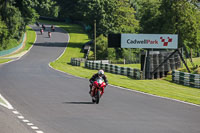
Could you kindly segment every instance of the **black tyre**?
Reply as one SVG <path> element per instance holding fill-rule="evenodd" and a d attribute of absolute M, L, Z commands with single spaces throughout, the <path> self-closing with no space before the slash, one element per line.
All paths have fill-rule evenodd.
<path fill-rule="evenodd" d="M 100 91 L 98 89 L 96 96 L 96 104 L 98 104 L 100 100 Z"/>

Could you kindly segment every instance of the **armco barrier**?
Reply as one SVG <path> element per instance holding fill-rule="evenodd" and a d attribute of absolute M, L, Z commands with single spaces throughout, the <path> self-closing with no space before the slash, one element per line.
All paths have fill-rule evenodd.
<path fill-rule="evenodd" d="M 25 37 L 25 33 L 23 36 L 23 39 L 21 43 L 17 46 L 13 48 L 6 50 L 0 51 L 0 56 L 3 56 L 8 55 L 16 51 L 22 47 L 23 45 L 23 44 Z"/>
<path fill-rule="evenodd" d="M 200 88 L 200 75 L 198 74 L 192 74 L 184 72 L 180 72 L 180 71 L 173 70 L 172 73 L 172 80 L 173 82 L 187 86 L 198 88 Z"/>
<path fill-rule="evenodd" d="M 125 67 L 121 67 L 116 65 L 108 64 L 96 63 L 92 61 L 85 61 L 85 67 L 89 69 L 94 69 L 96 70 L 103 69 L 104 71 L 116 74 L 123 75 L 131 77 L 135 79 L 141 79 L 142 75 L 141 77 L 142 72 L 138 69 L 134 69 Z"/>

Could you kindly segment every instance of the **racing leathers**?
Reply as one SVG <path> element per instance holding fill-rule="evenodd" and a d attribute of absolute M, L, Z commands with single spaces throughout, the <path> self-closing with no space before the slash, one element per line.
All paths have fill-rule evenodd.
<path fill-rule="evenodd" d="M 89 93 L 91 93 L 93 83 L 99 76 L 99 74 L 97 73 L 93 75 L 89 80 L 91 84 L 90 85 L 90 89 Z M 101 76 L 106 84 L 107 85 L 108 85 L 108 81 L 106 76 L 104 74 L 102 75 Z"/>

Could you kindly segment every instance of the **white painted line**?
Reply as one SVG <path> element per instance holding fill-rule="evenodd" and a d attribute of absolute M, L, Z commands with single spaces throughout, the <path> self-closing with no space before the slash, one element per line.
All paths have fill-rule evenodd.
<path fill-rule="evenodd" d="M 28 126 L 33 126 L 35 124 L 31 123 L 27 123 Z"/>
<path fill-rule="evenodd" d="M 18 116 L 19 119 L 24 119 L 24 117 L 22 116 Z"/>
<path fill-rule="evenodd" d="M 198 107 L 200 107 L 200 105 L 187 102 L 179 100 L 166 97 L 159 96 L 147 93 L 135 90 L 130 89 L 117 86 L 110 84 L 108 85 L 111 86 L 124 90 L 135 92 L 146 95 L 160 98 L 165 99 L 166 99 L 178 102 L 186 104 L 191 105 Z M 82 79 L 88 79 L 86 78 L 85 78 L 73 75 L 70 74 L 59 70 L 55 69 L 51 66 L 50 65 L 50 64 L 48 65 L 53 69 L 62 73 L 64 73 L 68 75 L 72 75 L 71 76 L 76 77 Z"/>
<path fill-rule="evenodd" d="M 187 102 L 186 102 L 179 100 L 166 97 L 159 96 L 147 93 L 135 90 L 125 88 L 113 85 L 109 85 L 123 90 L 125 90 L 130 91 L 142 94 L 151 96 L 156 97 L 163 99 L 171 100 L 174 101 L 186 104 L 191 105 L 198 107 L 200 107 L 200 105 L 195 104 Z"/>
<path fill-rule="evenodd" d="M 58 26 L 59 28 L 65 32 L 66 32 L 66 34 L 68 37 L 68 39 L 66 43 L 68 44 L 70 40 L 70 38 L 69 33 L 65 30 L 61 28 Z M 66 47 L 62 54 L 55 60 L 53 61 L 57 61 L 61 56 L 62 58 L 62 56 L 65 52 L 67 49 L 67 44 Z M 47 64 L 49 65 L 49 67 L 53 69 L 62 73 L 63 73 L 67 74 L 65 72 L 55 69 L 49 64 L 51 63 Z M 69 73 L 69 75 L 70 75 L 70 74 Z M 72 74 L 72 76 L 73 76 L 73 75 Z"/>
<path fill-rule="evenodd" d="M 68 36 L 68 39 L 66 43 L 66 47 L 62 54 L 58 57 L 55 61 L 59 59 L 65 52 L 67 49 L 67 44 L 69 43 L 70 39 L 69 33 L 63 29 L 61 28 L 59 28 L 65 31 L 67 36 Z"/>
<path fill-rule="evenodd" d="M 14 114 L 19 114 L 19 112 L 17 111 L 13 111 Z"/>
<path fill-rule="evenodd" d="M 23 120 L 23 122 L 27 123 L 31 121 L 28 120 Z"/>
<path fill-rule="evenodd" d="M 4 103 L 0 103 L 0 105 L 1 105 L 7 108 L 12 110 L 12 109 L 14 109 L 12 106 L 5 98 L 0 94 L 0 99 L 2 99 Z M 4 104 L 5 103 L 5 104 Z"/>
<path fill-rule="evenodd" d="M 200 107 L 200 105 L 187 102 L 179 100 L 166 97 L 159 96 L 147 93 L 135 90 L 130 89 L 117 86 L 109 84 L 109 86 L 111 86 L 124 90 L 135 92 L 142 94 L 151 96 L 160 98 L 165 99 L 166 99 L 178 102 L 186 104 L 191 105 L 198 107 Z M 82 79 L 88 79 L 86 78 L 81 77 L 73 75 L 72 75 L 68 73 L 55 69 L 51 66 L 49 65 L 51 68 L 62 73 L 64 73 L 68 75 Z"/>
<path fill-rule="evenodd" d="M 86 78 L 79 77 L 65 72 L 61 71 L 57 69 L 54 69 L 50 64 L 49 62 L 49 65 L 48 63 L 49 67 L 59 72 L 70 75 L 71 76 L 83 79 L 84 79 Z M 58 26 L 61 30 L 65 31 L 68 37 L 67 45 L 68 44 L 70 40 L 70 38 L 69 33 L 65 30 L 61 28 Z M 62 58 L 62 56 L 65 52 L 67 50 L 67 46 L 66 47 L 62 54 L 55 60 L 53 61 L 57 61 L 61 56 Z"/>
<path fill-rule="evenodd" d="M 18 115 L 16 116 L 20 119 L 34 130 L 38 130 L 34 132 L 38 133 L 45 133 L 42 131 L 37 129 L 39 129 L 39 128 L 33 125 L 35 124 L 31 123 L 29 122 L 31 121 L 24 119 L 24 115 L 23 117 L 16 109 L 15 111 L 14 109 L 10 103 L 0 94 L 0 99 L 4 100 L 2 101 L 4 102 L 0 102 L 0 106 L 1 105 L 11 110 L 13 110 L 12 112 L 16 115 Z M 5 64 L 16 61 L 20 59 L 26 54 L 30 51 L 33 46 L 33 45 L 32 45 L 27 52 L 20 56 L 16 59 L 8 62 L 7 63 L 3 63 Z M 37 35 L 35 31 L 36 37 L 34 41 L 34 45 L 35 43 L 37 39 Z M 1 65 L 3 65 L 2 63 Z"/>
<path fill-rule="evenodd" d="M 36 133 L 45 133 L 42 131 L 36 131 Z"/>
<path fill-rule="evenodd" d="M 35 130 L 38 129 L 39 129 L 39 128 L 35 126 L 31 126 L 31 128 Z"/>

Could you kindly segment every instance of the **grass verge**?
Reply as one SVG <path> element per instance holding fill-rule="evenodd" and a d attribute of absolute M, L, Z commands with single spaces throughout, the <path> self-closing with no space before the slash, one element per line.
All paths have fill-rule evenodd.
<path fill-rule="evenodd" d="M 196 104 L 200 104 L 200 89 L 193 88 L 180 85 L 173 83 L 169 80 L 134 80 L 126 76 L 112 74 L 110 73 L 105 73 L 107 76 L 110 84 L 139 91 L 147 93 L 156 95 L 175 99 L 179 100 Z M 43 23 L 54 24 L 58 25 L 59 26 L 69 32 L 70 37 L 70 41 L 65 52 L 62 57 L 55 61 L 50 63 L 50 65 L 56 69 L 57 69 L 70 74 L 89 79 L 97 70 L 90 70 L 83 67 L 78 67 L 70 65 L 70 61 L 71 57 L 83 57 L 83 53 L 79 52 L 81 51 L 82 44 L 83 44 L 89 40 L 88 36 L 84 32 L 80 26 L 76 25 L 60 23 L 54 23 L 52 22 L 50 23 L 46 21 L 42 21 Z"/>
<path fill-rule="evenodd" d="M 36 33 L 31 27 L 27 26 L 26 29 L 27 33 L 26 31 L 27 34 L 27 37 L 26 44 L 23 50 L 24 51 L 30 50 L 28 49 L 33 45 L 36 38 Z"/>
<path fill-rule="evenodd" d="M 27 52 L 31 46 L 32 46 L 34 42 L 36 37 L 36 33 L 35 32 L 31 27 L 27 26 L 26 28 L 27 32 L 26 30 L 26 36 L 27 34 L 26 39 L 25 46 L 17 52 L 11 54 L 3 57 L 0 57 L 0 64 L 6 63 L 7 62 L 13 60 L 12 58 L 18 57 L 24 54 L 24 52 Z"/>
<path fill-rule="evenodd" d="M 0 57 L 0 64 L 1 64 L 11 61 L 13 59 L 6 59 L 2 58 L 2 60 Z"/>

